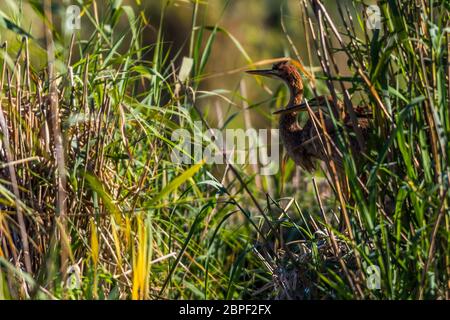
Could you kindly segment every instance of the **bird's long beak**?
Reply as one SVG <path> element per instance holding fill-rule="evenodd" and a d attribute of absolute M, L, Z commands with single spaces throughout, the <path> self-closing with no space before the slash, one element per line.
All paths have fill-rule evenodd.
<path fill-rule="evenodd" d="M 271 69 L 263 69 L 261 70 L 250 70 L 244 71 L 249 74 L 262 76 L 269 77 L 273 77 L 277 76 L 277 72 Z"/>
<path fill-rule="evenodd" d="M 300 112 L 307 111 L 307 103 L 305 102 L 298 105 L 292 106 L 290 106 L 286 108 L 278 110 L 272 113 L 275 115 L 290 113 L 295 112 Z"/>

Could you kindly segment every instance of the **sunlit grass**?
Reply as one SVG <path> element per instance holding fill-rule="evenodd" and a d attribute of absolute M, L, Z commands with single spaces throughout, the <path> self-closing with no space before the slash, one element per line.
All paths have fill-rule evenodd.
<path fill-rule="evenodd" d="M 212 76 L 205 71 L 219 34 L 225 37 L 248 64 L 239 70 L 224 70 L 223 77 L 273 60 L 254 61 L 239 40 L 219 24 L 206 26 L 199 12 L 206 3 L 192 2 L 192 30 L 182 49 L 175 53 L 164 37 L 166 6 L 162 6 L 159 24 L 149 25 L 144 12 L 116 3 L 99 11 L 95 4 L 79 2 L 91 33 L 67 35 L 54 25 L 53 41 L 31 38 L 20 17 L 3 12 L 1 27 L 9 41 L 2 46 L 0 60 L 0 122 L 2 134 L 0 148 L 0 299 L 232 299 L 253 298 L 308 299 L 336 298 L 405 299 L 448 299 L 450 266 L 449 243 L 450 116 L 448 108 L 448 9 L 445 4 L 419 9 L 396 0 L 381 4 L 382 31 L 367 30 L 364 16 L 357 15 L 362 7 L 338 7 L 341 20 L 331 21 L 318 1 L 300 1 L 302 27 L 308 31 L 306 47 L 297 48 L 286 33 L 286 43 L 297 65 L 313 66 L 315 81 L 305 75 L 308 95 L 334 91 L 340 96 L 356 97 L 374 111 L 372 136 L 364 156 L 364 165 L 356 164 L 348 146 L 348 131 L 337 143 L 344 157 L 346 179 L 318 171 L 314 177 L 298 171 L 289 159 L 276 176 L 260 177 L 251 166 L 225 165 L 215 166 L 194 158 L 190 165 L 175 163 L 170 154 L 177 147 L 170 135 L 179 127 L 201 136 L 209 126 L 208 113 L 215 113 L 211 96 L 220 100 L 222 130 L 244 111 L 264 114 L 259 105 L 280 106 L 286 99 L 286 90 L 282 86 L 263 102 L 248 100 L 245 84 L 234 90 L 219 88 L 206 92 L 201 85 Z M 55 78 L 33 61 L 55 45 Z M 352 77 L 342 77 L 333 56 L 336 46 L 347 61 Z M 371 290 L 366 282 L 373 274 L 370 265 L 380 269 L 380 289 Z M 155 42 L 144 47 L 144 36 L 150 27 L 157 31 Z M 33 4 L 35 15 L 49 17 L 49 9 Z M 347 215 L 349 224 L 345 233 L 337 231 L 338 222 Z M 59 7 L 52 11 L 54 22 L 65 12 Z M 231 105 L 244 108 L 234 113 L 229 111 Z M 269 90 L 257 79 L 258 90 Z M 225 2 L 222 13 L 229 9 Z M 205 145 L 211 140 L 203 136 Z M 243 123 L 250 127 L 248 118 Z"/>

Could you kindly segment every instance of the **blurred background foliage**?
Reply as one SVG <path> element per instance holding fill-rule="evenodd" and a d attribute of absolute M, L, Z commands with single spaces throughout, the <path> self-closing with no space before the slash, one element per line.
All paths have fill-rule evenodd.
<path fill-rule="evenodd" d="M 339 72 L 326 74 L 319 65 L 330 60 L 306 49 L 312 33 L 304 31 L 305 21 L 310 22 L 313 33 L 318 34 L 317 18 L 310 5 L 319 1 L 221 0 L 200 1 L 126 0 L 55 0 L 47 12 L 40 0 L 5 0 L 0 3 L 0 44 L 8 43 L 2 50 L 2 107 L 6 120 L 2 124 L 3 138 L 0 231 L 0 298 L 140 299 L 157 298 L 241 299 L 246 298 L 312 299 L 337 298 L 448 298 L 449 273 L 448 138 L 450 131 L 447 100 L 447 40 L 448 2 L 431 2 L 421 6 L 396 0 L 380 1 L 384 22 L 382 32 L 367 31 L 362 13 L 367 6 L 377 1 L 322 1 L 330 16 L 322 33 L 328 41 L 314 44 L 329 51 Z M 364 101 L 371 108 L 375 125 L 365 166 L 357 168 L 345 141 L 339 141 L 349 185 L 349 199 L 339 199 L 323 172 L 305 173 L 288 160 L 277 175 L 261 178 L 250 165 L 234 169 L 201 164 L 185 165 L 170 160 L 171 132 L 180 127 L 196 132 L 194 121 L 202 119 L 198 107 L 212 128 L 277 128 L 276 118 L 270 112 L 283 106 L 288 98 L 287 88 L 280 82 L 251 78 L 243 72 L 264 60 L 287 56 L 299 61 L 316 76 L 317 94 L 325 94 L 331 86 L 348 90 L 354 104 Z M 64 27 L 67 5 L 81 6 L 81 29 L 72 37 Z M 337 23 L 345 43 L 338 43 L 329 24 L 340 19 L 338 4 L 349 12 L 352 31 Z M 56 51 L 56 77 L 52 80 L 48 70 L 49 42 L 44 32 L 51 28 Z M 59 186 L 58 141 L 60 137 L 66 158 L 67 190 Z M 49 116 L 53 94 L 59 97 L 62 134 L 58 134 Z M 372 276 L 367 266 L 380 266 L 382 290 L 370 290 L 364 281 Z M 193 58 L 194 68 L 185 83 L 176 78 L 186 56 Z M 334 230 L 343 211 L 349 211 L 351 236 Z M 67 192 L 67 216 L 61 217 L 60 191 Z M 30 263 L 24 263 L 25 239 L 30 239 Z M 307 99 L 312 96 L 309 80 L 304 78 Z M 54 15 L 52 21 L 46 21 L 49 11 Z M 17 218 L 23 210 L 25 222 Z M 389 114 L 381 112 L 385 103 Z"/>

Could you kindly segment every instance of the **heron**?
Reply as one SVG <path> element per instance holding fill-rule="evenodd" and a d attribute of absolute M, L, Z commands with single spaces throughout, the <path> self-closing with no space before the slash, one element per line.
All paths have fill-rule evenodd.
<path fill-rule="evenodd" d="M 255 70 L 247 70 L 249 74 L 274 78 L 284 81 L 289 89 L 290 97 L 287 106 L 273 113 L 280 116 L 279 123 L 280 137 L 288 155 L 298 166 L 311 173 L 315 171 L 317 160 L 328 162 L 332 160 L 336 165 L 338 171 L 343 172 L 343 161 L 342 154 L 336 146 L 340 133 L 329 111 L 331 110 L 337 118 L 341 118 L 343 124 L 350 134 L 350 145 L 355 154 L 359 155 L 365 146 L 361 146 L 356 139 L 354 123 L 346 111 L 342 102 L 330 96 L 318 96 L 305 102 L 303 100 L 304 88 L 301 76 L 297 68 L 287 61 L 281 61 L 273 65 L 271 69 Z M 357 119 L 356 124 L 362 135 L 363 141 L 367 141 L 369 126 L 370 113 L 367 108 L 357 107 L 353 109 Z M 308 111 L 312 111 L 309 119 L 302 128 L 297 119 L 300 112 Z M 331 152 L 327 151 L 326 143 L 332 143 Z"/>

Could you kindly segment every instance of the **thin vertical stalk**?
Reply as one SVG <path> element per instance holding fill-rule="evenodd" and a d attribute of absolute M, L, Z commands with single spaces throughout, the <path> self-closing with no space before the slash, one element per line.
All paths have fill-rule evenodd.
<path fill-rule="evenodd" d="M 23 246 L 23 254 L 24 258 L 25 268 L 28 273 L 32 273 L 32 268 L 27 231 L 24 217 L 20 199 L 20 195 L 17 178 L 13 162 L 15 160 L 11 151 L 9 134 L 8 127 L 6 120 L 4 116 L 2 107 L 0 101 L 0 127 L 3 134 L 3 143 L 6 156 L 8 163 L 8 168 L 11 180 L 14 196 L 15 194 L 15 201 L 17 214 L 17 218 L 19 226 L 20 232 L 21 241 Z M 0 87 L 0 99 L 2 95 L 4 81 L 4 77 L 6 70 L 6 63 L 4 60 L 3 66 Z M 5 53 L 7 50 L 6 43 L 5 45 Z"/>
<path fill-rule="evenodd" d="M 55 50 L 53 36 L 51 27 L 52 23 L 51 0 L 44 0 L 44 10 L 46 22 L 45 27 L 45 31 L 48 66 L 49 88 L 50 116 L 54 142 L 55 146 L 56 166 L 57 170 L 56 175 L 56 179 L 58 190 L 56 202 L 56 210 L 58 217 L 60 228 L 61 254 L 61 272 L 64 279 L 67 264 L 68 254 L 68 249 L 64 239 L 66 235 L 61 234 L 66 232 L 66 202 L 67 198 L 66 183 L 65 157 L 64 153 L 63 138 L 61 130 L 58 91 L 56 82 L 55 61 Z"/>

